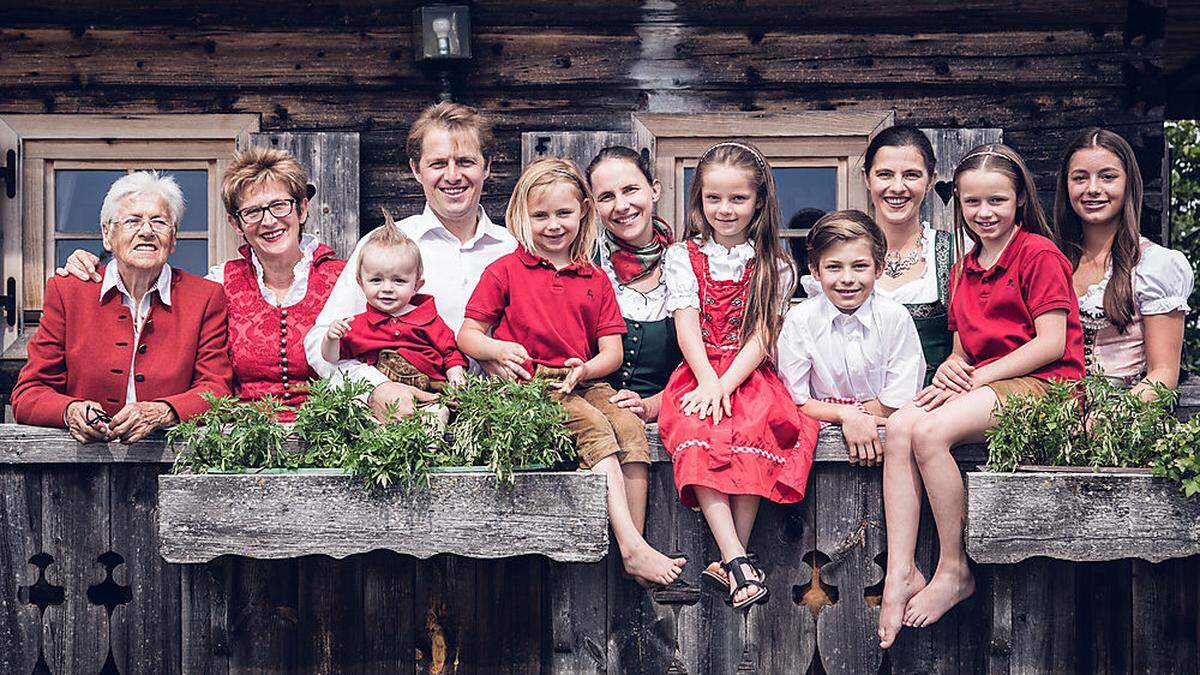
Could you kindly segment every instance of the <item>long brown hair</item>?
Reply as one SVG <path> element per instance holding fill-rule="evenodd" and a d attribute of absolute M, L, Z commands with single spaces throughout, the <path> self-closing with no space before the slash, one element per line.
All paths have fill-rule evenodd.
<path fill-rule="evenodd" d="M 1036 188 L 1032 174 L 1019 154 L 1009 146 L 999 143 L 979 145 L 967 152 L 960 161 L 954 172 L 953 179 L 955 200 L 954 219 L 957 241 L 962 242 L 964 235 L 974 243 L 977 251 L 982 249 L 980 239 L 967 225 L 958 201 L 959 180 L 962 174 L 973 170 L 998 172 L 1008 177 L 1017 196 L 1018 202 L 1023 201 L 1016 214 L 1016 225 L 1025 230 L 1053 239 L 1045 213 L 1038 199 Z"/>
<path fill-rule="evenodd" d="M 768 353 L 773 352 L 781 327 L 783 297 L 790 297 L 793 288 L 784 288 L 781 266 L 789 270 L 791 279 L 788 285 L 794 287 L 796 267 L 791 255 L 780 242 L 781 214 L 779 209 L 773 172 L 762 153 L 753 145 L 744 141 L 728 141 L 711 146 L 701 157 L 696 167 L 688 198 L 687 237 L 698 236 L 705 240 L 713 238 L 713 229 L 703 215 L 703 185 L 705 173 L 713 166 L 727 166 L 746 170 L 756 194 L 756 209 L 747 231 L 747 237 L 754 247 L 754 268 L 751 278 L 750 291 L 739 344 L 743 347 L 755 333 L 762 335 Z"/>
<path fill-rule="evenodd" d="M 1112 273 L 1103 298 L 1104 313 L 1122 334 L 1132 322 L 1135 312 L 1131 278 L 1134 269 L 1140 260 L 1140 223 L 1143 194 L 1143 181 L 1133 149 L 1120 135 L 1104 129 L 1092 127 L 1076 137 L 1067 148 L 1060 166 L 1053 212 L 1056 243 L 1070 261 L 1073 269 L 1077 268 L 1083 251 L 1083 224 L 1070 203 L 1068 187 L 1070 161 L 1076 152 L 1088 148 L 1102 148 L 1114 154 L 1122 164 L 1126 179 L 1121 225 L 1117 228 L 1110 252 Z"/>

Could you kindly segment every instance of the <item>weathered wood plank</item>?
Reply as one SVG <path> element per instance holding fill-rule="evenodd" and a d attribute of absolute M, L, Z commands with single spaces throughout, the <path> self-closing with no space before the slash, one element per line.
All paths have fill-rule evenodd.
<path fill-rule="evenodd" d="M 38 470 L 16 470 L 0 467 L 0 673 L 32 673 L 38 660 L 43 640 L 43 616 L 35 602 L 47 602 L 51 599 L 36 591 L 48 590 L 40 586 L 31 594 L 31 589 L 39 584 L 39 568 L 29 562 L 41 549 L 41 476 Z M 60 578 L 56 571 L 46 570 L 46 584 L 55 584 L 50 578 Z M 46 605 L 48 611 L 61 611 L 61 606 Z"/>
<path fill-rule="evenodd" d="M 1174 483 L 1142 473 L 1106 474 L 1054 472 L 1005 474 L 974 472 L 967 474 L 967 552 L 977 563 L 1012 563 L 1039 555 L 1074 561 L 1099 561 L 1136 556 L 1154 562 L 1200 554 L 1200 500 L 1187 500 Z"/>
<path fill-rule="evenodd" d="M 357 672 L 356 668 L 362 659 L 363 622 L 361 556 L 337 560 L 319 554 L 296 559 L 298 586 L 298 624 L 295 634 L 298 669 L 304 672 L 331 673 Z"/>
<path fill-rule="evenodd" d="M 339 257 L 348 258 L 359 238 L 360 188 L 359 149 L 359 134 L 355 132 L 271 132 L 250 134 L 249 142 L 250 147 L 272 147 L 288 151 L 300 161 L 316 191 L 309 204 L 309 214 L 304 229 L 333 248 Z"/>
<path fill-rule="evenodd" d="M 413 673 L 415 668 L 414 653 L 414 636 L 417 629 L 414 619 L 413 608 L 415 559 L 409 556 L 402 556 L 390 551 L 376 550 L 362 555 L 362 613 L 360 621 L 363 630 L 362 657 L 362 672 L 366 675 L 388 675 L 392 673 Z"/>
<path fill-rule="evenodd" d="M 570 158 L 582 171 L 586 171 L 588 164 L 603 148 L 616 145 L 633 147 L 636 142 L 636 136 L 630 132 L 604 131 L 560 131 L 556 132 L 522 132 L 521 137 L 521 163 L 524 168 L 535 160 L 550 157 Z"/>
<path fill-rule="evenodd" d="M 279 560 L 259 560 L 238 557 L 228 559 L 229 582 L 223 599 L 228 616 L 228 630 L 230 638 L 229 667 L 231 672 L 241 673 L 308 672 L 316 672 L 316 668 L 302 668 L 300 659 L 299 610 L 302 596 L 324 592 L 318 584 L 305 589 L 303 595 L 299 591 L 297 559 Z"/>
<path fill-rule="evenodd" d="M 421 675 L 440 675 L 459 672 L 460 664 L 469 664 L 462 668 L 465 673 L 480 670 L 474 654 L 475 641 L 493 637 L 473 634 L 473 619 L 476 605 L 477 571 L 482 561 L 450 555 L 440 555 L 430 559 L 417 561 L 414 586 L 414 618 L 417 628 L 415 651 L 415 672 Z"/>
<path fill-rule="evenodd" d="M 230 632 L 227 601 L 232 588 L 230 574 L 232 559 L 227 558 L 201 565 L 180 565 L 181 583 L 180 603 L 181 611 L 181 662 L 183 673 L 202 673 L 214 675 L 229 675 Z"/>
<path fill-rule="evenodd" d="M 1079 672 L 1097 673 L 1124 673 L 1132 671 L 1132 559 L 1095 563 L 1075 564 L 1077 633 L 1078 638 L 1077 663 Z"/>
<path fill-rule="evenodd" d="M 1200 576 L 1200 557 L 1195 556 L 1185 559 L 1168 560 L 1152 565 L 1139 560 L 1132 561 L 1132 603 L 1131 668 L 1133 672 L 1175 672 L 1196 671 L 1200 666 Z"/>
<path fill-rule="evenodd" d="M 146 439 L 130 445 L 118 443 L 91 443 L 83 445 L 71 438 L 65 430 L 6 423 L 0 425 L 0 464 L 112 463 L 172 463 L 176 453 L 164 445 L 162 434 L 157 432 Z"/>
<path fill-rule="evenodd" d="M 951 187 L 954 169 L 967 151 L 983 143 L 998 143 L 1003 141 L 1003 130 L 996 128 L 977 129 L 957 128 L 923 128 L 922 132 L 929 137 L 934 149 L 938 179 L 935 189 L 922 203 L 920 217 L 923 222 L 928 222 L 936 229 L 953 232 L 954 227 Z"/>
<path fill-rule="evenodd" d="M 159 499 L 162 554 L 169 562 L 204 562 L 226 553 L 273 559 L 321 553 L 339 558 L 380 548 L 425 558 L 444 552 L 487 558 L 539 553 L 562 562 L 592 562 L 601 559 L 609 547 L 604 477 L 584 472 L 559 473 L 535 472 L 518 474 L 513 489 L 498 487 L 490 474 L 432 474 L 429 488 L 408 494 L 398 489 L 369 492 L 344 474 L 206 475 L 161 476 Z"/>
<path fill-rule="evenodd" d="M 612 560 L 616 542 L 611 542 L 609 559 L 593 563 L 550 563 L 547 575 L 547 590 L 550 600 L 550 668 L 552 672 L 589 673 L 608 672 L 605 644 L 609 633 L 609 608 L 607 588 L 607 568 Z"/>
<path fill-rule="evenodd" d="M 165 563 L 158 554 L 157 509 L 157 478 L 163 467 L 156 465 L 121 465 L 109 468 L 111 509 L 109 523 L 113 550 L 124 558 L 124 564 L 114 576 L 123 584 L 130 587 L 130 602 L 116 608 L 112 615 L 111 632 L 115 661 L 122 674 L 141 671 L 167 674 L 180 672 L 181 636 L 180 586 L 179 567 Z"/>
<path fill-rule="evenodd" d="M 828 514 L 818 505 L 830 483 L 822 477 L 835 469 L 835 465 L 823 466 L 814 469 L 809 481 L 805 499 L 801 504 L 784 506 L 766 503 L 761 506 L 750 546 L 758 555 L 772 595 L 768 604 L 755 606 L 748 617 L 753 649 L 752 661 L 759 673 L 810 673 L 818 643 L 818 623 L 822 614 L 831 607 L 821 605 L 823 592 L 814 576 L 809 552 L 819 548 L 820 518 Z M 734 614 L 732 608 L 724 607 L 724 611 Z M 855 639 L 848 635 L 847 642 Z"/>
<path fill-rule="evenodd" d="M 1023 560 L 1015 567 L 1012 600 L 1012 634 L 1011 673 L 1028 673 L 1075 672 L 1077 668 L 1075 647 L 1076 631 L 1074 566 L 1070 562 L 1045 558 Z"/>

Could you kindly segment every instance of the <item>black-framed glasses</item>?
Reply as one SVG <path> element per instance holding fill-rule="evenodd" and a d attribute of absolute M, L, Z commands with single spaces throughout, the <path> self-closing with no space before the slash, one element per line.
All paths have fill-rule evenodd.
<path fill-rule="evenodd" d="M 237 211 L 235 215 L 243 224 L 258 224 L 262 222 L 268 210 L 275 219 L 281 219 L 290 215 L 294 210 L 296 203 L 296 199 L 280 199 L 271 202 L 264 206 L 248 207 Z"/>
<path fill-rule="evenodd" d="M 96 426 L 102 424 L 108 424 L 111 420 L 111 416 L 106 413 L 103 409 L 93 406 L 88 406 L 85 415 L 85 422 L 91 426 Z"/>

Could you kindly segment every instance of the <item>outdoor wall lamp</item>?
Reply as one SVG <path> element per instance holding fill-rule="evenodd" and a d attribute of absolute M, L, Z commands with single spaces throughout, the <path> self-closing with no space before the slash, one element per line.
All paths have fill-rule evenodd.
<path fill-rule="evenodd" d="M 440 82 L 439 101 L 453 101 L 450 77 L 450 68 L 453 63 L 471 59 L 470 8 L 466 5 L 430 4 L 414 9 L 413 31 L 414 57 L 417 62 L 428 64 L 434 67 Z"/>

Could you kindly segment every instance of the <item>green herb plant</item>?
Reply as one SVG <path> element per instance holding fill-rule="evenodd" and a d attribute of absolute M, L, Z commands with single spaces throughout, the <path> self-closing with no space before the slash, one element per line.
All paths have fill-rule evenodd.
<path fill-rule="evenodd" d="M 357 381 L 333 385 L 327 380 L 319 380 L 310 385 L 307 399 L 298 410 L 292 431 L 306 448 L 300 461 L 303 466 L 330 467 L 339 467 L 355 443 L 378 425 L 365 399 L 373 387 L 367 382 Z"/>
<path fill-rule="evenodd" d="M 167 444 L 183 446 L 174 464 L 174 472 L 187 471 L 201 473 L 250 468 L 254 469 L 281 468 L 289 466 L 290 456 L 285 450 L 288 434 L 286 427 L 276 421 L 276 414 L 285 407 L 278 401 L 270 397 L 250 403 L 242 403 L 232 397 L 216 397 L 207 391 L 201 395 L 211 406 L 207 411 L 179 424 L 167 432 Z"/>
<path fill-rule="evenodd" d="M 542 378 L 521 382 L 469 376 L 466 384 L 450 393 L 459 412 L 450 427 L 450 440 L 447 450 L 441 458 L 443 465 L 486 466 L 500 482 L 511 485 L 514 481 L 513 467 L 536 465 L 551 465 L 572 456 L 573 444 L 565 424 L 566 414 L 551 395 L 554 384 Z"/>
<path fill-rule="evenodd" d="M 1179 483 L 1185 495 L 1190 497 L 1200 492 L 1200 417 L 1194 417 L 1186 422 L 1176 425 L 1172 432 L 1158 440 L 1154 447 L 1155 456 L 1152 465 L 1154 475 L 1164 477 Z"/>
<path fill-rule="evenodd" d="M 438 460 L 440 448 L 444 445 L 440 422 L 433 413 L 419 409 L 411 415 L 367 428 L 346 449 L 341 466 L 371 487 L 386 488 L 396 484 L 406 491 L 428 486 L 430 469 Z"/>

